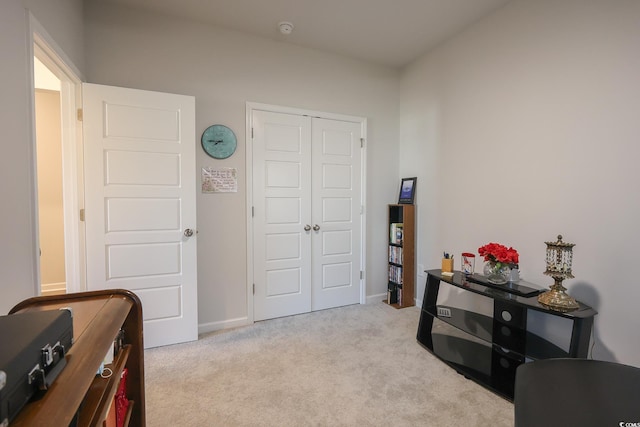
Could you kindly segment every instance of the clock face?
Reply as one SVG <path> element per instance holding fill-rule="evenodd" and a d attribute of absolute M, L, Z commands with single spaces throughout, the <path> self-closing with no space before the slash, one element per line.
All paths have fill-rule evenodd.
<path fill-rule="evenodd" d="M 225 159 L 231 156 L 235 152 L 237 145 L 236 137 L 233 131 L 229 128 L 223 125 L 212 125 L 203 132 L 201 139 L 201 143 L 204 150 L 211 157 L 218 159 Z"/>

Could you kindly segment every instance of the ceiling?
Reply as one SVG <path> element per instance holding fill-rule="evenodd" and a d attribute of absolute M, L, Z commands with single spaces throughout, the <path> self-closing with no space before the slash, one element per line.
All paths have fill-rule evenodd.
<path fill-rule="evenodd" d="M 116 3 L 159 12 L 275 40 L 282 41 L 396 68 L 403 67 L 471 24 L 505 4 L 511 0 L 179 0 L 101 0 L 105 3 Z M 280 34 L 277 25 L 282 21 L 288 21 L 294 24 L 293 32 L 287 36 Z"/>

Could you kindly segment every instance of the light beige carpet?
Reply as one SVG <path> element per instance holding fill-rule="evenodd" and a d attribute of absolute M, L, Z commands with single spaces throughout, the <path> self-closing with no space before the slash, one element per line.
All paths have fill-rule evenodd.
<path fill-rule="evenodd" d="M 513 404 L 460 375 L 426 351 L 415 339 L 420 311 L 415 307 L 398 310 L 380 303 L 351 306 L 260 322 L 251 326 L 204 335 L 196 342 L 147 350 L 145 354 L 147 419 L 148 426 L 471 426 L 485 427 L 513 426 Z"/>

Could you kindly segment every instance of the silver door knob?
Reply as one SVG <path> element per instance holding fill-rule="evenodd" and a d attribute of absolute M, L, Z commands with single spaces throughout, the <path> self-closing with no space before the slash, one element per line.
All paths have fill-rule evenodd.
<path fill-rule="evenodd" d="M 188 228 L 184 230 L 184 236 L 189 237 L 191 237 L 194 233 L 195 232 L 191 229 Z"/>
<path fill-rule="evenodd" d="M 313 230 L 316 231 L 318 231 L 320 228 L 320 226 L 316 224 L 313 226 Z"/>
<path fill-rule="evenodd" d="M 305 231 L 309 231 L 311 230 L 311 226 L 308 224 L 306 225 L 305 225 L 304 229 Z"/>

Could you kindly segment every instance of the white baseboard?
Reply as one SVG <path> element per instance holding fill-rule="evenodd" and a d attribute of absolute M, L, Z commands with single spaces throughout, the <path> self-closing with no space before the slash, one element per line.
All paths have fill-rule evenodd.
<path fill-rule="evenodd" d="M 366 297 L 366 304 L 369 304 L 378 303 L 384 300 L 386 300 L 388 294 L 384 293 L 380 293 L 382 294 L 371 295 Z"/>
<path fill-rule="evenodd" d="M 230 329 L 242 326 L 246 326 L 252 324 L 247 317 L 241 317 L 243 318 L 230 319 L 216 322 L 212 322 L 198 325 L 198 333 L 203 334 L 221 330 Z"/>
<path fill-rule="evenodd" d="M 56 283 L 47 283 L 41 285 L 41 295 L 45 296 L 48 295 L 53 295 L 62 294 L 66 293 L 66 282 L 60 282 Z"/>

